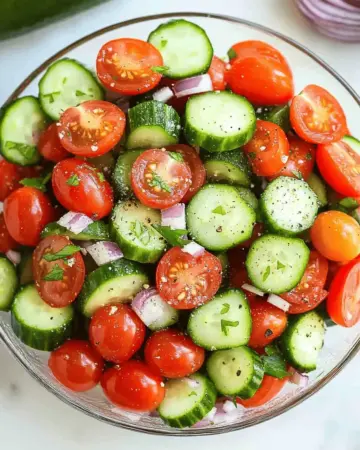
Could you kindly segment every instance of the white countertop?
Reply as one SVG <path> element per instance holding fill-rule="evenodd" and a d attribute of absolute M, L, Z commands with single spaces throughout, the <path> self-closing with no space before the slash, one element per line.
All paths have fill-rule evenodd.
<path fill-rule="evenodd" d="M 331 382 L 317 394 L 284 415 L 254 428 L 225 435 L 200 438 L 164 438 L 139 434 L 115 428 L 96 421 L 65 405 L 37 384 L 8 353 L 0 342 L 0 449 L 5 450 L 32 449 L 71 450 L 83 449 L 90 450 L 109 448 L 116 449 L 152 450 L 159 448 L 176 450 L 185 448 L 192 450 L 203 444 L 210 450 L 221 448 L 252 450 L 266 448 L 270 450 L 360 450 L 360 357 L 356 358 Z M 218 13 L 242 17 L 271 27 L 297 40 L 317 53 L 341 74 L 356 90 L 360 93 L 360 44 L 342 44 L 323 37 L 313 31 L 299 15 L 290 0 L 154 0 L 150 2 L 135 0 L 113 0 L 103 5 L 29 34 L 0 43 L 1 80 L 0 87 L 0 105 L 29 73 L 47 58 L 68 44 L 97 29 L 113 23 L 143 15 L 174 11 L 194 11 Z"/>

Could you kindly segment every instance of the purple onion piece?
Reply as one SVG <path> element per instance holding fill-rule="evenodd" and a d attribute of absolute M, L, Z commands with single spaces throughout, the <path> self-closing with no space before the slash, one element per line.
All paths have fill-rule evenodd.
<path fill-rule="evenodd" d="M 289 380 L 290 382 L 299 386 L 300 387 L 306 387 L 309 383 L 309 377 L 300 373 L 294 369 L 294 371 L 292 375 Z"/>
<path fill-rule="evenodd" d="M 179 81 L 175 83 L 173 89 L 176 97 L 179 98 L 189 95 L 192 95 L 206 92 L 214 90 L 213 88 L 210 76 L 207 74 L 203 74 L 205 75 L 200 75 L 195 77 L 187 78 Z"/>
<path fill-rule="evenodd" d="M 119 247 L 114 242 L 108 241 L 100 241 L 93 244 L 86 246 L 86 250 L 91 256 L 94 260 L 97 265 L 100 266 L 119 259 L 123 257 L 123 254 Z"/>
<path fill-rule="evenodd" d="M 94 221 L 84 214 L 70 211 L 60 218 L 57 223 L 70 231 L 75 234 L 79 234 L 91 224 Z"/>
<path fill-rule="evenodd" d="M 175 96 L 173 92 L 169 87 L 166 86 L 154 92 L 153 97 L 154 100 L 165 103 Z"/>
<path fill-rule="evenodd" d="M 182 249 L 182 251 L 187 253 L 195 257 L 201 256 L 205 251 L 204 247 L 201 246 L 195 242 L 190 242 L 190 243 L 185 245 Z"/>
<path fill-rule="evenodd" d="M 185 204 L 179 203 L 167 209 L 161 210 L 161 226 L 169 226 L 174 229 L 186 229 L 185 208 Z"/>
<path fill-rule="evenodd" d="M 20 253 L 13 250 L 9 250 L 9 251 L 5 253 L 6 257 L 15 265 L 18 265 L 21 261 L 21 255 Z"/>

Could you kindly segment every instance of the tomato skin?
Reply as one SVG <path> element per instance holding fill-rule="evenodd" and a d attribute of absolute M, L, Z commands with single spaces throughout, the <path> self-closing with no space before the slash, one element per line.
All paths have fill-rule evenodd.
<path fill-rule="evenodd" d="M 339 325 L 345 327 L 351 327 L 357 324 L 360 320 L 360 258 L 356 258 L 356 259 L 340 267 L 331 283 L 326 306 L 327 306 L 327 312 L 332 320 Z"/>
<path fill-rule="evenodd" d="M 254 396 L 249 399 L 244 400 L 238 397 L 236 399 L 237 403 L 240 404 L 246 408 L 253 408 L 261 406 L 267 403 L 271 400 L 282 390 L 284 386 L 288 381 L 288 377 L 281 379 L 276 378 L 265 374 L 261 384 L 259 388 L 254 395 Z"/>
<path fill-rule="evenodd" d="M 225 90 L 227 85 L 225 77 L 226 69 L 226 63 L 221 59 L 216 56 L 213 56 L 213 57 L 208 73 L 211 79 L 214 91 L 221 90 Z"/>
<path fill-rule="evenodd" d="M 47 237 L 40 242 L 33 253 L 33 270 L 35 285 L 42 299 L 52 307 L 64 307 L 72 303 L 79 294 L 84 282 L 85 276 L 85 266 L 83 258 L 80 251 L 75 253 L 65 260 L 61 259 L 51 262 L 44 260 L 44 255 L 58 252 L 68 245 L 73 244 L 67 236 L 59 236 L 55 235 Z M 53 281 L 47 281 L 43 278 L 54 269 L 57 264 L 63 271 L 63 280 Z"/>
<path fill-rule="evenodd" d="M 144 353 L 146 362 L 153 372 L 167 378 L 181 378 L 192 374 L 200 369 L 203 364 L 205 357 L 205 350 L 197 345 L 187 336 L 178 330 L 174 329 L 165 329 L 152 334 L 146 343 Z"/>
<path fill-rule="evenodd" d="M 245 248 L 250 248 L 250 247 L 254 241 L 264 234 L 265 228 L 264 224 L 260 222 L 257 222 L 254 226 L 251 238 L 246 241 L 245 241 L 238 246 L 238 247 Z M 230 251 L 232 250 L 231 248 Z"/>
<path fill-rule="evenodd" d="M 328 211 L 318 215 L 310 231 L 311 240 L 315 248 L 326 258 L 333 261 L 350 261 L 359 255 L 360 251 L 360 227 L 356 220 L 343 212 L 337 211 Z"/>
<path fill-rule="evenodd" d="M 248 158 L 250 164 L 254 173 L 258 176 L 275 176 L 285 165 L 286 159 L 289 155 L 289 142 L 285 133 L 279 126 L 271 122 L 258 120 L 256 124 L 256 130 L 250 142 L 243 147 L 243 149 Z"/>
<path fill-rule="evenodd" d="M 101 380 L 101 385 L 107 398 L 116 405 L 127 410 L 133 411 L 146 412 L 155 410 L 161 403 L 165 395 L 165 388 L 161 377 L 153 373 L 149 367 L 144 363 L 140 361 L 130 360 L 120 365 L 110 368 L 105 371 Z"/>
<path fill-rule="evenodd" d="M 174 247 L 167 251 L 159 262 L 156 271 L 156 282 L 157 288 L 162 298 L 170 305 L 177 309 L 191 309 L 207 302 L 213 297 L 221 285 L 222 278 L 222 268 L 220 260 L 217 257 L 206 251 L 202 255 L 195 257 L 181 250 L 181 247 Z"/>
<path fill-rule="evenodd" d="M 4 206 L 4 217 L 6 226 L 12 238 L 20 244 L 28 246 L 36 246 L 40 240 L 40 233 L 46 225 L 56 219 L 56 212 L 47 195 L 37 189 L 30 187 L 23 187 L 16 190 L 5 199 Z"/>
<path fill-rule="evenodd" d="M 25 178 L 29 178 L 41 176 L 40 175 L 44 169 L 39 166 L 32 166 L 24 167 L 9 163 L 9 162 L 4 159 L 0 160 L 0 201 L 4 201 L 12 192 L 21 187 L 20 181 Z"/>
<path fill-rule="evenodd" d="M 89 328 L 89 337 L 90 341 L 93 346 L 105 360 L 117 363 L 122 363 L 130 359 L 141 347 L 145 338 L 146 327 L 133 310 L 128 305 L 122 304 L 117 304 L 113 305 L 107 305 L 98 309 L 92 317 Z"/>
<path fill-rule="evenodd" d="M 52 184 L 55 196 L 61 205 L 68 210 L 83 213 L 96 220 L 100 219 L 108 215 L 111 211 L 113 207 L 113 192 L 111 186 L 103 177 L 102 173 L 91 164 L 82 160 L 74 158 L 70 158 L 59 162 L 54 168 L 52 176 Z M 78 182 L 77 186 L 68 184 L 70 178 L 76 176 Z"/>
<path fill-rule="evenodd" d="M 231 46 L 232 51 L 237 55 L 230 58 L 230 62 L 234 62 L 236 59 L 254 55 L 257 55 L 273 59 L 279 62 L 288 65 L 286 58 L 276 49 L 270 45 L 262 41 L 254 40 L 247 40 L 245 41 L 241 41 Z"/>
<path fill-rule="evenodd" d="M 58 128 L 56 123 L 52 123 L 42 132 L 39 139 L 38 146 L 39 151 L 44 158 L 48 160 L 56 163 L 71 156 L 63 147 L 61 143 L 60 139 L 58 135 Z"/>
<path fill-rule="evenodd" d="M 16 249 L 18 245 L 18 244 L 11 236 L 7 228 L 5 223 L 4 214 L 0 212 L 0 253 L 6 253 L 10 250 Z"/>
<path fill-rule="evenodd" d="M 48 366 L 57 380 L 63 385 L 69 389 L 76 392 L 82 392 L 90 390 L 99 383 L 104 367 L 104 361 L 89 344 L 88 342 L 79 340 L 68 340 L 63 344 L 51 353 L 48 362 Z"/>

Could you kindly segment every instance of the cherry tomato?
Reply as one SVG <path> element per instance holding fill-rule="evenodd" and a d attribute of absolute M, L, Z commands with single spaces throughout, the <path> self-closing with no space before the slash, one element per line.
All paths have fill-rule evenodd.
<path fill-rule="evenodd" d="M 329 265 L 327 259 L 317 252 L 318 251 L 311 251 L 308 264 L 304 274 L 299 284 L 289 292 L 281 295 L 282 298 L 291 304 L 288 314 L 297 314 L 311 310 L 317 307 L 326 297 L 328 293 L 324 288 L 327 277 Z"/>
<path fill-rule="evenodd" d="M 96 220 L 100 219 L 108 215 L 111 211 L 113 207 L 113 194 L 111 186 L 105 179 L 104 175 L 90 163 L 76 158 L 71 158 L 59 162 L 54 168 L 52 176 L 52 184 L 55 196 L 62 206 L 68 210 L 83 213 Z"/>
<path fill-rule="evenodd" d="M 256 298 L 250 300 L 250 306 L 252 321 L 252 330 L 249 343 L 247 344 L 252 348 L 262 348 L 269 344 L 283 333 L 287 325 L 287 316 L 285 312 L 262 299 Z"/>
<path fill-rule="evenodd" d="M 200 369 L 204 362 L 205 357 L 205 353 L 204 349 L 198 346 L 188 337 L 178 330 L 174 329 L 167 329 L 153 333 L 148 340 L 145 346 L 145 360 L 154 373 L 161 375 L 167 378 L 181 378 L 192 374 Z"/>
<path fill-rule="evenodd" d="M 123 111 L 115 105 L 107 101 L 95 100 L 81 103 L 80 105 L 68 108 L 60 117 L 60 124 L 58 127 L 58 135 L 64 148 L 69 152 L 75 155 L 92 158 L 102 155 L 110 151 L 120 140 L 124 132 L 126 120 Z"/>
<path fill-rule="evenodd" d="M 289 157 L 286 162 L 284 167 L 276 174 L 274 178 L 281 176 L 285 176 L 299 178 L 308 179 L 313 170 L 315 162 L 315 146 L 302 140 L 296 136 L 288 135 L 288 139 L 290 147 L 289 153 Z"/>
<path fill-rule="evenodd" d="M 258 120 L 256 124 L 256 130 L 254 135 L 250 142 L 243 147 L 253 171 L 257 176 L 274 176 L 284 167 L 289 155 L 289 142 L 283 130 L 277 125 L 271 122 Z"/>
<path fill-rule="evenodd" d="M 221 59 L 216 56 L 213 56 L 213 57 L 208 73 L 211 79 L 214 92 L 215 91 L 222 90 L 226 90 L 226 83 L 227 85 L 225 78 L 226 67 L 226 63 Z"/>
<path fill-rule="evenodd" d="M 96 66 L 97 74 L 102 84 L 110 90 L 125 95 L 134 95 L 147 92 L 155 87 L 161 80 L 161 74 L 152 69 L 163 65 L 163 59 L 159 51 L 151 44 L 142 40 L 126 38 L 123 38 L 110 41 L 103 45 L 97 56 Z"/>
<path fill-rule="evenodd" d="M 221 285 L 222 277 L 222 268 L 220 260 L 209 252 L 205 251 L 199 256 L 195 257 L 183 251 L 178 247 L 173 247 L 162 257 L 158 264 L 156 271 L 156 282 L 157 288 L 162 298 L 173 307 L 177 309 L 191 309 L 207 302 L 213 297 Z"/>
<path fill-rule="evenodd" d="M 276 378 L 265 374 L 261 384 L 259 388 L 254 395 L 254 396 L 249 399 L 244 400 L 237 397 L 236 402 L 240 404 L 246 408 L 253 408 L 261 406 L 267 403 L 271 400 L 282 390 L 284 386 L 288 381 L 288 377 L 281 379 Z"/>
<path fill-rule="evenodd" d="M 262 41 L 252 40 L 248 40 L 239 42 L 233 45 L 228 53 L 230 62 L 234 62 L 237 58 L 242 58 L 250 56 L 257 55 L 272 59 L 287 65 L 287 61 L 285 57 L 276 49 L 270 45 Z"/>
<path fill-rule="evenodd" d="M 43 171 L 43 168 L 39 166 L 32 166 L 24 167 L 9 163 L 4 158 L 0 162 L 0 201 L 4 201 L 12 192 L 21 187 L 20 181 L 25 178 L 39 177 Z"/>
<path fill-rule="evenodd" d="M 105 394 L 110 401 L 116 405 L 127 410 L 134 411 L 140 411 L 145 412 L 155 410 L 161 403 L 165 395 L 165 388 L 161 377 L 154 374 L 146 364 L 140 361 L 131 360 L 123 363 L 119 366 L 115 366 L 105 371 L 101 380 L 101 384 Z"/>
<path fill-rule="evenodd" d="M 105 360 L 111 361 L 117 363 L 121 363 L 130 359 L 141 347 L 145 338 L 146 327 L 136 314 L 128 305 L 122 304 L 116 304 L 112 305 L 107 305 L 97 310 L 92 317 L 89 329 L 89 337 L 90 341 L 96 350 L 102 355 Z"/>
<path fill-rule="evenodd" d="M 152 208 L 164 209 L 174 205 L 182 199 L 188 190 L 192 182 L 190 169 L 185 162 L 183 157 L 178 153 L 155 149 L 144 151 L 136 160 L 133 165 L 131 173 L 131 182 L 134 193 L 143 204 Z"/>
<path fill-rule="evenodd" d="M 239 245 L 239 247 L 246 248 L 250 248 L 250 247 L 254 241 L 264 234 L 264 224 L 260 222 L 257 222 L 254 227 L 251 238 L 246 241 L 245 241 Z"/>
<path fill-rule="evenodd" d="M 360 259 L 358 258 L 339 268 L 331 284 L 327 302 L 327 310 L 330 317 L 336 324 L 346 327 L 351 327 L 357 324 L 360 319 Z"/>
<path fill-rule="evenodd" d="M 298 136 L 308 142 L 319 144 L 329 143 L 340 140 L 346 133 L 347 129 L 346 118 L 344 113 L 339 103 L 328 91 L 321 87 L 316 85 L 307 85 L 300 94 L 294 97 L 290 109 L 290 118 L 291 124 Z"/>
<path fill-rule="evenodd" d="M 39 151 L 44 158 L 55 163 L 60 161 L 71 156 L 64 148 L 61 143 L 60 139 L 58 135 L 58 128 L 56 123 L 52 123 L 42 132 L 39 139 L 38 146 Z"/>
<path fill-rule="evenodd" d="M 333 261 L 350 261 L 359 255 L 360 251 L 360 227 L 356 220 L 343 212 L 337 211 L 328 211 L 318 215 L 310 231 L 311 240 L 315 248 L 326 258 Z"/>
<path fill-rule="evenodd" d="M 4 206 L 4 217 L 6 226 L 12 238 L 17 242 L 23 245 L 30 246 L 36 246 L 40 240 L 40 233 L 46 225 L 56 219 L 56 213 L 47 195 L 35 188 L 29 187 L 23 187 L 16 190 L 5 199 Z"/>
<path fill-rule="evenodd" d="M 65 236 L 54 235 L 47 237 L 40 242 L 33 253 L 33 272 L 36 287 L 42 299 L 51 306 L 56 307 L 63 307 L 73 302 L 79 294 L 84 282 L 85 276 L 85 265 L 80 251 L 71 254 L 67 257 L 61 257 L 53 261 L 49 261 L 45 258 L 56 257 L 57 253 L 69 246 L 73 245 L 69 238 Z M 48 281 L 45 278 L 55 278 L 56 278 Z M 54 277 L 56 272 L 58 276 Z"/>
<path fill-rule="evenodd" d="M 360 195 L 360 154 L 356 153 L 347 143 L 342 140 L 334 143 L 319 145 L 317 150 L 316 161 L 321 174 L 324 179 L 334 190 L 343 195 L 352 197 Z"/>
<path fill-rule="evenodd" d="M 342 262 L 328 261 L 328 264 L 329 266 L 327 278 L 325 286 L 326 289 L 329 290 L 331 283 L 339 269 L 344 265 L 348 263 L 349 262 Z"/>
<path fill-rule="evenodd" d="M 196 151 L 193 147 L 187 145 L 181 144 L 169 146 L 166 149 L 169 151 L 180 153 L 183 157 L 185 162 L 189 167 L 191 171 L 191 184 L 188 190 L 184 196 L 181 201 L 185 203 L 189 202 L 190 200 L 198 191 L 205 183 L 206 179 L 206 171 L 204 166 L 201 160 Z"/>
<path fill-rule="evenodd" d="M 18 244 L 10 235 L 5 223 L 4 214 L 0 212 L 0 253 L 5 253 L 16 248 Z"/>
<path fill-rule="evenodd" d="M 89 344 L 88 342 L 79 340 L 69 340 L 62 345 L 50 354 L 48 365 L 55 378 L 63 385 L 72 391 L 79 392 L 88 391 L 97 385 L 100 381 L 104 366 L 104 361 Z"/>

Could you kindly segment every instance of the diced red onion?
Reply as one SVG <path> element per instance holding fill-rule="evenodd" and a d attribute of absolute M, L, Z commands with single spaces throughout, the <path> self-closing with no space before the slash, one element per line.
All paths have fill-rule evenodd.
<path fill-rule="evenodd" d="M 4 160 L 4 158 L 1 154 L 0 157 L 0 161 Z"/>
<path fill-rule="evenodd" d="M 154 92 L 153 97 L 154 100 L 165 103 L 171 99 L 171 98 L 175 96 L 174 95 L 173 91 L 168 87 L 166 86 Z"/>
<path fill-rule="evenodd" d="M 175 83 L 173 89 L 176 97 L 178 98 L 183 97 L 188 95 L 192 95 L 207 92 L 213 90 L 212 82 L 210 77 L 207 73 L 203 75 L 201 75 L 181 80 Z"/>
<path fill-rule="evenodd" d="M 13 250 L 9 250 L 9 251 L 5 253 L 6 257 L 14 264 L 16 265 L 20 263 L 21 261 L 21 255 L 20 253 Z"/>
<path fill-rule="evenodd" d="M 295 370 L 294 371 L 292 375 L 289 380 L 290 382 L 299 386 L 300 387 L 306 387 L 309 383 L 309 377 L 306 375 L 304 375 Z"/>
<path fill-rule="evenodd" d="M 286 312 L 288 311 L 290 307 L 290 303 L 278 296 L 274 294 L 269 295 L 267 302 L 280 309 Z"/>
<path fill-rule="evenodd" d="M 185 245 L 182 249 L 182 251 L 187 253 L 195 257 L 201 256 L 205 251 L 204 247 L 203 247 L 195 242 L 190 242 L 190 243 Z"/>
<path fill-rule="evenodd" d="M 87 251 L 91 256 L 99 267 L 100 266 L 119 259 L 123 257 L 123 254 L 118 245 L 113 242 L 109 241 L 100 241 L 85 247 Z"/>
<path fill-rule="evenodd" d="M 225 400 L 224 402 L 217 402 L 215 407 L 200 421 L 193 426 L 195 428 L 202 428 L 210 425 L 235 422 L 237 420 L 244 414 L 244 408 L 240 405 L 235 406 L 233 402 L 229 400 Z"/>
<path fill-rule="evenodd" d="M 171 207 L 166 209 L 161 210 L 161 226 L 169 226 L 173 229 L 186 229 L 185 208 L 185 204 L 179 203 Z"/>
<path fill-rule="evenodd" d="M 3 202 L 0 202 L 0 213 L 4 212 L 3 211 Z"/>
<path fill-rule="evenodd" d="M 249 284 L 246 283 L 242 285 L 242 289 L 244 289 L 244 290 L 252 293 L 259 296 L 263 297 L 265 294 L 264 292 L 253 286 Z"/>
<path fill-rule="evenodd" d="M 91 224 L 94 221 L 84 214 L 70 211 L 60 218 L 57 223 L 70 231 L 75 234 L 79 234 Z"/>
<path fill-rule="evenodd" d="M 129 97 L 125 98 L 126 97 L 121 97 L 121 98 L 116 99 L 114 103 L 126 114 L 128 111 L 130 107 Z"/>

